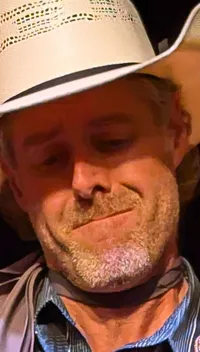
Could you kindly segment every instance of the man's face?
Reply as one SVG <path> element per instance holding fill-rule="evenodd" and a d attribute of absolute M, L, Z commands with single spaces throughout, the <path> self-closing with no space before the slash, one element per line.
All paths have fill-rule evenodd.
<path fill-rule="evenodd" d="M 174 139 L 175 131 L 166 124 L 161 124 L 154 122 L 160 118 L 155 115 L 156 109 L 148 94 L 151 84 L 145 85 L 142 80 L 130 81 L 126 79 L 74 96 L 15 113 L 12 123 L 12 141 L 17 162 L 17 167 L 8 173 L 19 203 L 29 215 L 43 248 L 48 266 L 63 273 L 72 283 L 87 291 L 100 292 L 110 292 L 122 290 L 138 285 L 149 277 L 163 254 L 169 242 L 175 240 L 178 215 L 178 195 L 174 176 L 175 166 L 174 162 L 176 151 Z"/>

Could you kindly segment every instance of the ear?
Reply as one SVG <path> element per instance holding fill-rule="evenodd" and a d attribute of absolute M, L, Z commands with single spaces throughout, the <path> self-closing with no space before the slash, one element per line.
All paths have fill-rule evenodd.
<path fill-rule="evenodd" d="M 0 166 L 3 172 L 7 177 L 9 184 L 10 187 L 14 195 L 15 199 L 17 203 L 21 208 L 22 210 L 26 212 L 26 204 L 25 200 L 23 196 L 22 188 L 20 182 L 19 177 L 17 177 L 17 173 L 16 173 L 14 168 L 10 165 L 9 164 L 5 159 L 1 159 L 0 162 Z"/>
<path fill-rule="evenodd" d="M 188 112 L 183 109 L 180 102 L 180 92 L 176 92 L 174 95 L 174 106 L 173 106 L 171 118 L 169 122 L 169 128 L 173 133 L 174 154 L 173 161 L 175 170 L 176 169 L 182 161 L 189 149 L 189 145 L 190 125 L 190 120 L 191 118 Z"/>

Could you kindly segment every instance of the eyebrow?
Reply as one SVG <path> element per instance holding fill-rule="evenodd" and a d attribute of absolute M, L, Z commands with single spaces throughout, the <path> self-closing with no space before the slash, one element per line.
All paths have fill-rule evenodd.
<path fill-rule="evenodd" d="M 109 115 L 102 118 L 96 119 L 92 121 L 89 123 L 89 127 L 95 128 L 96 127 L 103 127 L 115 124 L 130 124 L 132 118 L 130 115 L 126 114 L 115 114 L 113 115 Z"/>
<path fill-rule="evenodd" d="M 23 145 L 23 148 L 28 148 L 34 146 L 43 144 L 53 139 L 61 132 L 61 128 L 57 128 L 47 132 L 40 132 L 32 134 L 25 138 L 22 145 Z"/>
<path fill-rule="evenodd" d="M 62 130 L 60 127 L 47 132 L 40 132 L 32 134 L 25 138 L 22 145 L 26 149 L 30 147 L 43 144 L 48 142 L 55 138 Z M 109 115 L 102 118 L 96 119 L 91 121 L 88 126 L 92 128 L 110 126 L 108 125 L 119 124 L 130 124 L 131 120 L 131 116 L 126 114 L 116 114 L 112 115 Z"/>

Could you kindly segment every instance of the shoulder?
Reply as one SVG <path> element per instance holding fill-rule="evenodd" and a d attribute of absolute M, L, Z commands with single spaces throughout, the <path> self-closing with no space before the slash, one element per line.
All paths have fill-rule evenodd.
<path fill-rule="evenodd" d="M 31 253 L 20 260 L 5 268 L 0 270 L 0 309 L 1 307 L 1 302 L 6 300 L 10 294 L 14 295 L 14 290 L 17 295 L 24 290 L 28 282 L 33 276 L 37 278 L 37 273 L 39 274 L 43 269 L 45 265 L 44 260 L 40 252 L 36 251 Z"/>

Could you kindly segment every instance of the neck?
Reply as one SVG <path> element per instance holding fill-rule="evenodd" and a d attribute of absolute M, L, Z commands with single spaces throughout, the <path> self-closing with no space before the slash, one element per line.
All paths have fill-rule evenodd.
<path fill-rule="evenodd" d="M 61 295 L 62 300 L 72 318 L 76 322 L 76 326 L 86 339 L 92 350 L 108 352 L 118 349 L 129 343 L 133 343 L 137 341 L 150 336 L 160 329 L 181 302 L 186 294 L 188 289 L 188 285 L 186 281 L 182 279 L 172 287 L 164 292 L 165 293 L 144 302 L 138 305 L 130 304 L 126 307 L 122 306 L 119 308 L 112 308 L 93 306 L 83 302 L 78 302 L 70 298 Z M 177 258 L 177 255 L 173 255 L 170 250 L 168 256 L 162 259 L 155 271 L 155 275 L 160 274 L 165 267 L 165 272 L 172 268 Z M 141 295 L 143 288 L 141 285 Z"/>
<path fill-rule="evenodd" d="M 86 339 L 92 350 L 99 352 L 101 351 L 108 352 L 118 349 L 129 343 L 133 343 L 147 337 L 152 335 L 163 326 L 163 325 L 183 299 L 187 292 L 187 285 L 186 281 L 181 281 L 177 286 L 171 289 L 162 296 L 161 296 L 136 307 L 132 306 L 115 309 L 94 307 L 86 305 L 82 303 L 78 303 L 66 297 L 62 297 L 63 302 L 72 318 L 76 323 L 78 329 Z"/>

